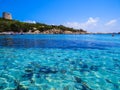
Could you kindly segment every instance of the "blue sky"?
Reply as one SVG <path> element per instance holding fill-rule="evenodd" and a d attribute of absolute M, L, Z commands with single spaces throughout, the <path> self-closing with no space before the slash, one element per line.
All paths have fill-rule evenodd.
<path fill-rule="evenodd" d="M 120 0 L 0 0 L 0 13 L 4 12 L 4 11 L 12 13 L 13 17 L 13 19 L 16 19 L 22 21 L 33 22 L 35 21 L 48 24 L 54 24 L 59 25 L 61 24 L 69 27 L 78 28 L 82 28 L 88 31 L 89 32 L 116 32 L 120 31 L 120 26 L 119 28 L 120 22 Z"/>

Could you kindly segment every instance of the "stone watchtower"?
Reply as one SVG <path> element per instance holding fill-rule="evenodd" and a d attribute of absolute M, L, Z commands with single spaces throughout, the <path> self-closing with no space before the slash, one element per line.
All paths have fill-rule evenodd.
<path fill-rule="evenodd" d="M 3 18 L 6 19 L 12 20 L 12 15 L 11 14 L 7 12 L 3 12 Z"/>

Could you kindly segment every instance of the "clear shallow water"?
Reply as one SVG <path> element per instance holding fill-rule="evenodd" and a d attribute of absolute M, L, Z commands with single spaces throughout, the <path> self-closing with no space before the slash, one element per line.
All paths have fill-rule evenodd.
<path fill-rule="evenodd" d="M 110 33 L 105 35 L 4 35 L 0 36 L 0 90 L 16 90 L 14 89 L 21 90 L 119 90 L 120 88 L 120 35 L 115 35 L 115 37 L 111 37 Z"/>

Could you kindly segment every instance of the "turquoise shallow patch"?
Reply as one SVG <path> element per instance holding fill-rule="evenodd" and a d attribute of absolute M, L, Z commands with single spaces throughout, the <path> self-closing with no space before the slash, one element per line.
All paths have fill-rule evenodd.
<path fill-rule="evenodd" d="M 64 38 L 59 38 L 62 36 L 51 36 L 51 39 L 50 38 L 49 34 L 48 37 L 43 35 L 44 36 L 33 36 L 37 39 L 42 40 L 47 38 L 48 42 L 50 42 L 50 40 L 55 40 L 53 43 L 57 48 L 51 47 L 44 47 L 45 44 L 46 46 L 46 42 L 42 42 L 42 47 L 38 47 L 38 45 L 37 45 L 33 47 L 23 47 L 24 45 L 20 43 L 15 43 L 4 45 L 5 42 L 1 42 L 0 55 L 0 90 L 15 90 L 13 89 L 22 90 L 119 90 L 120 88 L 120 47 L 115 44 L 118 43 L 119 35 L 115 38 L 107 38 L 111 36 L 104 36 L 104 34 L 100 40 L 97 36 L 89 36 L 92 38 L 89 38 L 89 43 L 83 43 L 82 41 L 86 40 L 86 39 L 82 38 L 82 40 L 78 40 L 78 36 L 73 38 L 72 42 L 68 40 L 74 36 L 64 36 Z M 56 41 L 55 43 L 56 39 L 58 44 L 58 40 L 68 39 L 65 43 L 69 43 L 70 45 L 63 46 L 63 48 L 62 49 L 63 42 L 62 45 L 58 45 L 59 47 L 56 46 Z M 29 40 L 27 42 L 32 39 L 28 36 L 17 36 L 19 37 L 13 36 L 9 36 L 13 38 L 11 39 L 18 40 L 22 38 Z M 113 44 L 107 46 L 107 41 L 102 40 L 105 39 L 103 38 L 110 39 L 113 41 L 112 43 L 109 39 L 108 42 Z M 84 36 L 79 36 L 79 38 L 81 37 L 89 37 L 82 35 Z M 79 42 L 74 42 L 74 40 L 76 40 Z M 96 44 L 95 41 L 100 42 Z M 103 43 L 99 43 L 105 41 L 105 44 Z M 101 48 L 103 44 L 105 47 Z M 89 48 L 93 46 L 92 45 L 92 43 L 94 48 Z M 79 46 L 83 44 L 83 47 Z M 0 37 L 3 38 L 5 37 Z M 96 38 L 98 39 L 93 39 Z M 36 42 L 39 43 L 41 42 Z"/>

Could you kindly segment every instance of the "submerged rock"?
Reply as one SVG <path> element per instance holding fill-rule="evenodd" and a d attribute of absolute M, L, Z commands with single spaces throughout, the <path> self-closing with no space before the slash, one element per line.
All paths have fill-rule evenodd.
<path fill-rule="evenodd" d="M 90 70 L 97 71 L 98 71 L 98 66 L 94 66 L 94 65 L 90 67 Z"/>
<path fill-rule="evenodd" d="M 0 78 L 0 90 L 4 90 L 7 86 L 7 83 L 5 79 L 4 78 Z"/>
<path fill-rule="evenodd" d="M 90 70 L 85 68 L 81 68 L 80 71 L 82 73 L 91 71 Z"/>
<path fill-rule="evenodd" d="M 51 74 L 49 73 L 54 74 L 58 72 L 59 71 L 55 68 L 54 68 L 43 66 L 45 67 L 41 67 L 39 70 L 39 73 L 47 74 Z"/>
<path fill-rule="evenodd" d="M 74 76 L 76 77 L 74 77 L 77 83 L 81 83 L 82 81 L 82 79 L 78 77 Z"/>
<path fill-rule="evenodd" d="M 81 63 L 79 64 L 80 68 L 81 69 L 79 69 L 81 73 L 87 72 L 91 71 L 89 70 L 89 66 L 85 63 Z"/>
<path fill-rule="evenodd" d="M 117 85 L 117 84 L 112 82 L 111 80 L 107 79 L 105 79 L 107 83 L 111 83 L 116 89 L 119 89 L 119 85 Z"/>
<path fill-rule="evenodd" d="M 27 79 L 28 81 L 28 79 L 31 80 L 33 75 L 33 73 L 28 73 L 30 74 L 25 74 L 21 77 L 25 78 L 22 80 L 26 79 L 25 80 Z"/>
<path fill-rule="evenodd" d="M 31 69 L 26 69 L 25 72 L 30 73 L 34 71 Z"/>
<path fill-rule="evenodd" d="M 22 76 L 23 80 L 26 79 L 24 80 L 29 80 L 27 79 L 31 80 L 33 76 L 34 72 L 33 73 L 33 69 L 29 68 L 26 68 L 24 74 Z"/>
<path fill-rule="evenodd" d="M 24 85 L 20 85 L 14 90 L 28 90 L 28 87 L 22 86 Z"/>
<path fill-rule="evenodd" d="M 87 84 L 83 81 L 82 80 L 81 78 L 74 76 L 76 77 L 74 77 L 77 83 L 80 84 L 79 89 L 82 87 L 82 89 L 80 90 L 91 90 L 93 89 L 89 88 Z M 77 88 L 78 88 L 78 87 L 77 86 Z"/>

